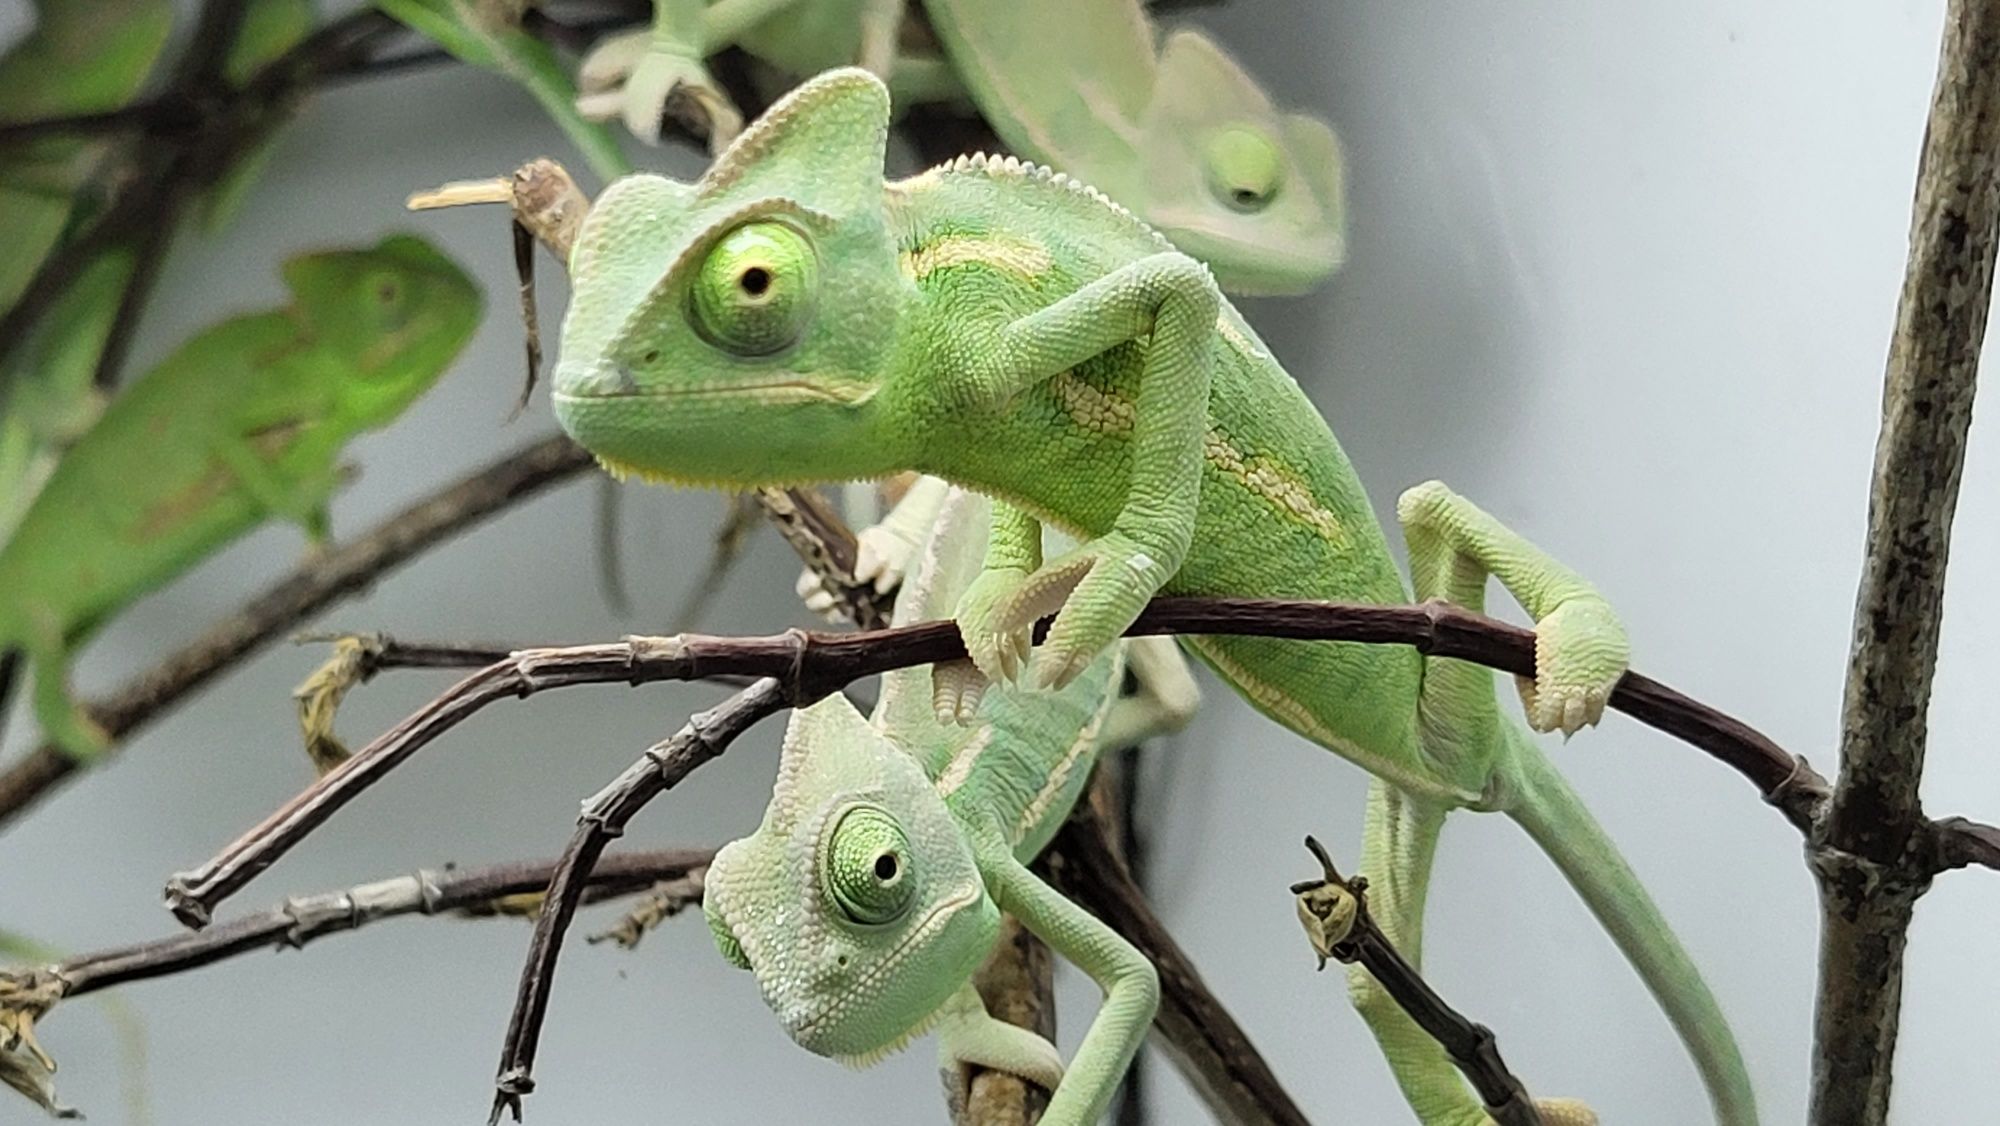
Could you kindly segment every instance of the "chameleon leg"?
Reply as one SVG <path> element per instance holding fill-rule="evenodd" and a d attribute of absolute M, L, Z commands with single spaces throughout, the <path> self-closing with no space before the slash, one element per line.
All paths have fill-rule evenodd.
<path fill-rule="evenodd" d="M 253 446 L 242 441 L 223 439 L 214 444 L 214 452 L 256 502 L 270 514 L 299 524 L 315 548 L 323 547 L 330 538 L 329 502 L 339 480 L 339 472 L 329 465 L 324 471 L 313 471 L 297 477 L 289 477 L 264 460 Z"/>
<path fill-rule="evenodd" d="M 649 30 L 606 38 L 585 57 L 579 69 L 577 110 L 592 121 L 621 117 L 630 133 L 649 144 L 658 143 L 663 115 L 669 98 L 678 90 L 692 99 L 708 121 L 710 151 L 719 152 L 743 130 L 743 115 L 709 73 L 703 62 L 709 55 L 735 42 L 745 29 L 799 0 L 727 0 L 711 5 L 702 0 L 654 0 L 654 21 Z"/>
<path fill-rule="evenodd" d="M 982 851 L 981 870 L 996 903 L 1105 989 L 1105 999 L 1053 1095 L 1042 1122 L 1046 1126 L 1089 1126 L 1100 1119 L 1145 1036 L 1159 1005 L 1158 973 L 1142 954 L 1100 921 L 1047 886 L 996 843 Z"/>
<path fill-rule="evenodd" d="M 1483 589 L 1486 574 L 1496 577 L 1536 621 L 1537 672 L 1533 684 L 1520 684 L 1531 727 L 1541 731 L 1562 730 L 1566 735 L 1599 720 L 1611 690 L 1628 666 L 1630 648 L 1622 627 L 1604 599 L 1584 579 L 1437 481 L 1410 488 L 1399 498 L 1398 513 L 1410 552 L 1412 573 L 1420 599 L 1441 595 L 1477 608 L 1477 603 L 1454 596 Z"/>
<path fill-rule="evenodd" d="M 86 714 L 69 692 L 68 671 L 72 655 L 59 631 L 32 627 L 23 644 L 34 683 L 32 699 L 35 715 L 43 736 L 54 743 L 67 757 L 84 762 L 92 760 L 110 746 L 110 736 Z"/>
<path fill-rule="evenodd" d="M 969 980 L 944 1004 L 937 1031 L 941 1068 L 949 1072 L 966 1063 L 1018 1075 L 1050 1091 L 1056 1090 L 1063 1076 L 1062 1060 L 1055 1046 L 1038 1034 L 991 1017 L 974 985 Z"/>
<path fill-rule="evenodd" d="M 1030 625 L 1041 615 L 1061 607 L 1037 660 L 1036 685 L 1062 688 L 1131 623 L 1149 598 L 1179 569 L 1191 541 L 1199 496 L 1203 435 L 1221 297 L 1207 268 L 1180 252 L 1163 252 L 1128 264 L 1052 304 L 1006 325 L 994 339 L 967 339 L 939 391 L 975 409 L 989 409 L 1117 345 L 1147 338 L 1134 404 L 1129 491 L 1105 532 L 1022 577 L 1017 560 L 1004 559 L 974 582 L 960 603 L 958 619 L 976 665 L 989 677 L 1012 679 L 1002 654 L 1022 651 Z"/>

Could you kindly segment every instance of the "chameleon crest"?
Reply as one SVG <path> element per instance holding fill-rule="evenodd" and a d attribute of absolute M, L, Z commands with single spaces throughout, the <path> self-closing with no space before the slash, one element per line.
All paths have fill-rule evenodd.
<path fill-rule="evenodd" d="M 772 801 L 757 832 L 718 851 L 706 878 L 704 906 L 717 941 L 730 961 L 755 970 L 767 1001 L 793 1038 L 809 1050 L 856 1064 L 869 1063 L 926 1031 L 992 947 L 1000 915 L 986 893 L 970 848 L 918 762 L 859 714 L 845 697 L 837 694 L 798 712 L 787 733 Z"/>

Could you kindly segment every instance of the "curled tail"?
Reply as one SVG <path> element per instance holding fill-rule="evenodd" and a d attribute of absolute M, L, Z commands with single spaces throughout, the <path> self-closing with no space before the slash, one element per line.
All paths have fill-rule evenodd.
<path fill-rule="evenodd" d="M 1542 847 L 1613 939 L 1662 1007 L 1695 1061 L 1720 1126 L 1754 1126 L 1758 1122 L 1754 1096 L 1743 1059 L 1719 1005 L 1641 882 L 1570 786 L 1525 732 L 1508 724 L 1512 797 L 1505 811 Z"/>

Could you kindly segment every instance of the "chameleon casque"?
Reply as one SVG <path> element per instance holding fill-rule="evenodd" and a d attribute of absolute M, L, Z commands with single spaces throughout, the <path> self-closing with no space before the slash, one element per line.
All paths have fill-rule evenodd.
<path fill-rule="evenodd" d="M 910 0 L 657 0 L 651 29 L 608 38 L 586 58 L 578 76 L 581 109 L 596 119 L 621 118 L 636 136 L 657 141 L 668 96 L 680 95 L 702 111 L 717 148 L 741 130 L 741 114 L 704 67 L 704 58 L 733 45 L 798 76 L 856 62 L 886 80 L 899 105 L 969 96 L 1011 150 L 1081 178 L 1132 210 L 1186 252 L 1206 262 L 1230 293 L 1302 293 L 1327 279 L 1344 257 L 1342 162 L 1335 134 L 1317 117 L 1280 111 L 1249 74 L 1200 31 L 1178 28 L 1162 41 L 1138 0 L 923 0 L 922 9 L 944 52 L 912 43 L 904 18 Z"/>
<path fill-rule="evenodd" d="M 975 666 L 990 680 L 1059 690 L 1082 676 L 1157 592 L 1393 603 L 1409 599 L 1356 476 L 1326 424 L 1199 264 L 1108 198 L 1064 176 L 1009 159 L 964 158 L 896 183 L 881 179 L 891 109 L 886 86 L 865 71 L 845 68 L 809 80 L 751 125 L 695 184 L 642 174 L 612 183 L 587 214 L 570 258 L 573 286 L 552 387 L 558 421 L 614 473 L 733 488 L 869 478 L 914 469 L 992 497 L 989 548 L 955 613 Z M 1691 1051 L 1721 1123 L 1755 1122 L 1749 1079 L 1721 1011 L 1633 873 L 1527 732 L 1501 718 L 1489 670 L 1393 646 L 1198 635 L 1180 640 L 1259 710 L 1374 774 L 1362 862 L 1374 915 L 1407 958 L 1418 959 L 1427 880 L 1445 813 L 1460 808 L 1505 812 L 1553 859 L 1641 974 Z M 1597 719 L 1628 658 L 1625 634 L 1603 599 L 1580 578 L 1438 483 L 1409 490 L 1399 502 L 1416 594 L 1482 610 L 1488 576 L 1497 577 L 1537 621 L 1537 677 L 1521 691 L 1534 727 L 1571 732 Z M 1417 1115 L 1427 1123 L 1483 1122 L 1485 1113 L 1438 1047 L 1366 977 L 1351 989 Z M 962 668 L 933 676 L 952 719 L 973 720 L 979 699 Z M 761 977 L 835 991 L 786 961 L 759 966 L 755 946 L 742 947 Z M 936 973 L 917 944 L 881 973 L 883 982 Z M 1077 1124 L 1087 1098 L 1063 1086 L 1046 1121 Z M 1042 524 L 1078 537 L 1078 547 L 1044 561 Z M 1056 620 L 1030 662 L 1029 626 L 1051 611 Z"/>
<path fill-rule="evenodd" d="M 103 735 L 67 694 L 67 666 L 96 628 L 136 598 L 172 579 L 233 539 L 273 517 L 298 522 L 316 547 L 329 535 L 327 506 L 341 475 L 336 458 L 350 437 L 392 421 L 439 378 L 478 325 L 482 297 L 472 279 L 422 240 L 399 234 L 371 248 L 300 255 L 285 261 L 281 272 L 293 298 L 289 307 L 232 319 L 196 335 L 122 393 L 90 430 L 69 449 L 0 553 L 0 652 L 18 648 L 26 654 L 34 679 L 33 709 L 45 735 L 74 757 L 87 758 L 103 746 Z"/>

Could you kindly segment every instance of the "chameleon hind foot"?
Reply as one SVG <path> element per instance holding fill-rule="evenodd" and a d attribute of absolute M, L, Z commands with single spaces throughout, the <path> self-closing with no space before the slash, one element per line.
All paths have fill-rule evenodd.
<path fill-rule="evenodd" d="M 684 106 L 706 131 L 710 153 L 719 154 L 743 130 L 743 115 L 696 57 L 660 48 L 651 30 L 606 38 L 585 57 L 579 69 L 577 109 L 586 119 L 600 122 L 620 117 L 632 134 L 648 144 L 658 144 L 663 120 L 670 111 Z"/>
<path fill-rule="evenodd" d="M 856 559 L 853 577 L 857 583 L 869 584 L 877 594 L 886 594 L 900 585 L 915 559 L 919 545 L 906 530 L 884 523 L 870 526 L 857 533 Z M 795 584 L 796 592 L 810 611 L 824 618 L 837 621 L 842 617 L 839 598 L 826 587 L 824 576 L 812 568 L 803 568 Z"/>
<path fill-rule="evenodd" d="M 1566 736 L 1600 721 L 1610 695 L 1629 665 L 1629 644 L 1625 631 L 1607 602 L 1595 595 L 1575 597 L 1559 605 L 1536 624 L 1536 676 L 1532 679 L 1517 677 L 1516 682 L 1530 726 L 1538 732 L 1560 731 Z"/>

